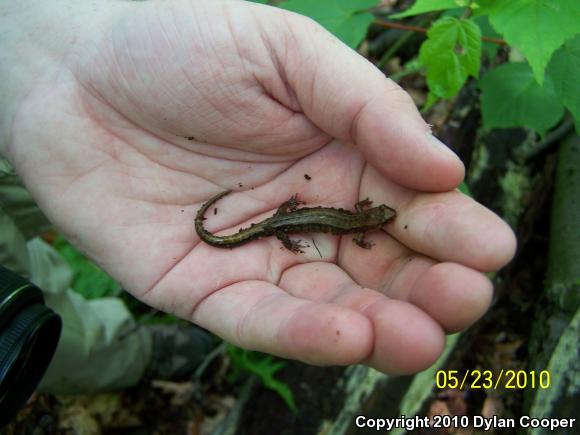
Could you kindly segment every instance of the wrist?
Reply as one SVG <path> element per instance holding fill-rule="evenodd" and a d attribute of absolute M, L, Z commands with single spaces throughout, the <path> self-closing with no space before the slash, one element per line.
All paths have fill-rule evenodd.
<path fill-rule="evenodd" d="M 113 0 L 104 1 L 84 0 L 20 0 L 16 2 L 9 0 L 0 0 L 0 99 L 0 154 L 12 162 L 12 153 L 10 149 L 15 131 L 18 127 L 19 112 L 26 110 L 25 100 L 36 88 L 58 80 L 67 72 L 64 60 L 71 48 L 86 41 L 91 31 L 91 24 L 109 16 L 112 4 L 120 2 Z M 51 110 L 48 105 L 45 110 Z"/>

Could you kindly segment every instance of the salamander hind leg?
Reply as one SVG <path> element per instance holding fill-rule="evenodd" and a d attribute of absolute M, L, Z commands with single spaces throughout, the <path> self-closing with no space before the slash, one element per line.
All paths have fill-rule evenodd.
<path fill-rule="evenodd" d="M 372 246 L 374 246 L 374 243 L 366 241 L 364 238 L 366 233 L 362 232 L 360 234 L 359 232 L 355 238 L 353 238 L 353 242 L 362 248 L 367 249 L 371 249 Z"/>
<path fill-rule="evenodd" d="M 302 205 L 306 203 L 303 201 L 298 200 L 297 195 L 298 194 L 295 194 L 287 201 L 281 204 L 275 214 L 275 216 L 282 214 L 285 214 L 296 210 L 299 205 Z"/>
<path fill-rule="evenodd" d="M 294 241 L 290 239 L 288 235 L 283 231 L 276 232 L 276 236 L 282 243 L 285 248 L 292 252 L 296 254 L 305 252 L 302 249 L 306 247 L 306 246 L 300 243 L 302 241 Z"/>

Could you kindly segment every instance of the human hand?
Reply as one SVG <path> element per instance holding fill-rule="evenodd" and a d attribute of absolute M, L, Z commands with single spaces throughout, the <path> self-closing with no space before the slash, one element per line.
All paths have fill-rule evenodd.
<path fill-rule="evenodd" d="M 317 364 L 365 364 L 390 373 L 411 373 L 431 365 L 442 351 L 445 332 L 463 329 L 483 314 L 491 301 L 492 285 L 481 272 L 499 269 L 512 257 L 516 243 L 510 228 L 488 210 L 454 189 L 463 178 L 462 162 L 433 138 L 407 94 L 366 61 L 308 19 L 272 8 L 244 2 L 152 1 L 93 5 L 62 0 L 58 7 L 68 11 L 72 29 L 57 37 L 60 22 L 40 27 L 45 33 L 20 38 L 20 52 L 38 54 L 33 67 L 26 68 L 27 60 L 14 53 L 28 86 L 16 87 L 2 120 L 11 129 L 2 147 L 51 221 L 72 241 L 137 297 L 155 307 L 191 320 L 240 346 Z M 280 248 L 280 241 L 270 237 L 229 251 L 213 248 L 200 241 L 192 226 L 196 210 L 210 197 L 229 187 L 240 191 L 218 202 L 219 213 L 204 222 L 213 233 L 228 234 L 266 217 L 294 193 L 309 204 L 348 208 L 365 197 L 397 209 L 397 219 L 382 232 L 370 232 L 366 238 L 376 244 L 369 251 L 352 244 L 351 238 L 309 233 L 320 251 L 310 250 L 300 256 Z"/>

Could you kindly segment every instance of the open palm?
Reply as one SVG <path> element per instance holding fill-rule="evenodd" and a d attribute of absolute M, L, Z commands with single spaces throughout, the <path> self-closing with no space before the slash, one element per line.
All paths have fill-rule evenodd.
<path fill-rule="evenodd" d="M 47 216 L 73 242 L 139 298 L 153 306 L 188 319 L 241 346 L 319 364 L 365 363 L 384 371 L 400 373 L 417 371 L 431 364 L 442 351 L 445 331 L 460 330 L 475 321 L 489 305 L 493 288 L 481 272 L 499 268 L 512 257 L 515 243 L 511 231 L 491 212 L 453 189 L 463 179 L 463 167 L 456 157 L 435 142 L 407 95 L 367 62 L 309 20 L 268 7 L 241 2 L 184 1 L 124 3 L 96 17 L 59 56 L 51 57 L 15 117 L 10 157 Z M 226 235 L 269 216 L 294 193 L 309 205 L 351 208 L 357 200 L 369 197 L 376 204 L 387 204 L 398 211 L 394 222 L 366 237 L 375 244 L 369 251 L 352 244 L 352 236 L 300 235 L 312 246 L 299 256 L 284 249 L 276 238 L 262 239 L 232 250 L 212 248 L 199 240 L 193 225 L 194 214 L 207 199 L 225 189 L 237 190 L 216 204 L 217 212 L 208 214 L 205 224 L 210 231 Z"/>

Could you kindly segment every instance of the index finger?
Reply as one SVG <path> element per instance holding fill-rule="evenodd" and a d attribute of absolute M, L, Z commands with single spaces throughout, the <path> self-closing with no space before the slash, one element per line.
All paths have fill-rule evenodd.
<path fill-rule="evenodd" d="M 277 39 L 272 42 L 273 52 L 298 101 L 300 108 L 315 124 L 329 135 L 356 145 L 368 161 L 373 163 L 383 175 L 404 186 L 423 191 L 445 191 L 455 188 L 464 177 L 464 168 L 462 163 L 452 151 L 430 134 L 430 128 L 423 119 L 409 95 L 399 86 L 364 58 L 312 21 L 293 13 L 287 17 L 293 31 L 293 39 Z"/>
<path fill-rule="evenodd" d="M 385 203 L 397 210 L 397 217 L 388 227 L 389 233 L 408 248 L 437 260 L 455 262 L 483 272 L 496 270 L 504 266 L 514 256 L 516 248 L 516 238 L 509 225 L 493 212 L 466 195 L 456 190 L 440 193 L 427 193 L 405 188 L 385 178 L 371 167 L 367 166 L 361 182 L 361 191 L 366 192 L 377 203 Z"/>

